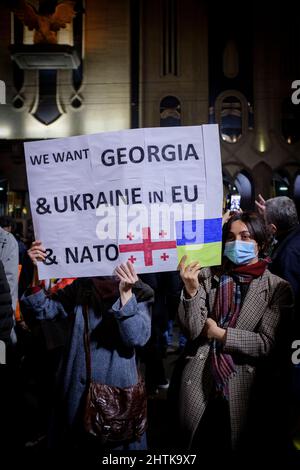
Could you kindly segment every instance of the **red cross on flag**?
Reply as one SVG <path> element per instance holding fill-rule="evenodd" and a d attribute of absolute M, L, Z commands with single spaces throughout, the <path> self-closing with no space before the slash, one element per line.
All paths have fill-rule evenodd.
<path fill-rule="evenodd" d="M 171 240 L 167 238 L 167 234 L 165 231 L 162 238 L 161 234 L 158 240 L 152 240 L 150 227 L 142 227 L 142 238 L 136 234 L 131 234 L 124 243 L 119 243 L 119 248 L 120 260 L 123 262 L 131 261 L 137 272 L 145 272 L 168 271 L 177 268 L 178 262 L 176 246 L 176 240 Z"/>

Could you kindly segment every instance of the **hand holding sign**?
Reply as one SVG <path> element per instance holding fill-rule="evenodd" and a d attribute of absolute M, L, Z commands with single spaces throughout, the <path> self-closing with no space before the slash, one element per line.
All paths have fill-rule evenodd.
<path fill-rule="evenodd" d="M 116 275 L 120 280 L 120 284 L 119 288 L 120 292 L 120 296 L 122 305 L 125 305 L 132 295 L 132 286 L 138 281 L 138 277 L 136 273 L 132 264 L 128 261 L 126 264 L 122 264 L 118 266 L 115 270 Z"/>
<path fill-rule="evenodd" d="M 42 242 L 38 240 L 37 240 L 32 243 L 32 244 L 30 248 L 27 252 L 31 260 L 35 266 L 37 266 L 37 262 L 45 261 L 46 257 L 46 250 L 42 244 Z"/>
<path fill-rule="evenodd" d="M 181 259 L 179 263 L 178 268 L 180 272 L 180 275 L 182 279 L 187 293 L 190 297 L 194 297 L 198 290 L 199 285 L 198 276 L 200 269 L 200 264 L 197 262 L 193 262 L 185 266 L 185 264 L 187 257 L 185 254 Z"/>

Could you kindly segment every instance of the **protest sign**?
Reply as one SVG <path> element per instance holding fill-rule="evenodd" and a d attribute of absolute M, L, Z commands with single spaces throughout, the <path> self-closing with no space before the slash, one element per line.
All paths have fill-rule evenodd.
<path fill-rule="evenodd" d="M 46 263 L 39 263 L 39 279 L 58 277 L 76 277 L 110 275 L 120 262 L 131 261 L 139 273 L 175 270 L 182 255 L 187 253 L 189 261 L 196 258 L 204 266 L 220 264 L 221 259 L 221 225 L 223 192 L 218 127 L 214 125 L 169 128 L 155 128 L 128 130 L 24 143 L 32 215 L 36 238 L 42 241 L 47 250 Z"/>

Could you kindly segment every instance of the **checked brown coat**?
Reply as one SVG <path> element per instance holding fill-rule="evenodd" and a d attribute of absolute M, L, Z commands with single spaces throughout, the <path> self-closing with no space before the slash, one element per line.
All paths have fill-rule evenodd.
<path fill-rule="evenodd" d="M 229 379 L 229 407 L 230 413 L 232 449 L 238 448 L 239 440 L 247 424 L 251 391 L 257 379 L 257 370 L 261 360 L 271 357 L 279 341 L 282 318 L 289 324 L 293 308 L 293 295 L 289 284 L 285 281 L 266 270 L 262 275 L 251 282 L 244 300 L 235 328 L 228 328 L 223 351 L 232 355 L 237 369 Z M 179 420 L 181 430 L 186 442 L 186 447 L 190 447 L 196 430 L 203 414 L 212 391 L 213 385 L 210 356 L 210 340 L 200 335 L 206 320 L 212 313 L 219 281 L 219 277 L 213 274 L 209 268 L 203 268 L 199 274 L 200 287 L 195 297 L 189 299 L 185 298 L 183 291 L 179 311 L 179 321 L 182 329 L 189 341 L 185 352 L 179 361 L 181 363 L 179 384 L 177 392 Z"/>

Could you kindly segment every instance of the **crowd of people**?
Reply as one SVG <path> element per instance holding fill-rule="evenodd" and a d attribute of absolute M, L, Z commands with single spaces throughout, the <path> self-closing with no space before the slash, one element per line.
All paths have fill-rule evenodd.
<path fill-rule="evenodd" d="M 249 449 L 265 452 L 279 451 L 292 454 L 300 445 L 300 370 L 291 360 L 293 340 L 300 339 L 300 227 L 295 203 L 289 197 L 276 197 L 266 201 L 259 195 L 255 212 L 241 211 L 224 214 L 222 265 L 203 269 L 198 262 L 187 263 L 185 257 L 181 258 L 177 272 L 137 275 L 131 262 L 118 266 L 113 276 L 58 280 L 40 283 L 37 276 L 37 264 L 45 259 L 45 250 L 41 241 L 35 240 L 25 250 L 2 222 L 0 234 L 0 339 L 7 347 L 7 360 L 0 363 L 0 372 L 6 383 L 1 392 L 1 412 L 5 417 L 5 442 L 15 441 L 20 448 L 26 448 L 28 441 L 42 439 L 44 449 L 59 449 L 68 452 L 100 452 L 108 446 L 87 438 L 82 423 L 83 409 L 87 385 L 87 371 L 85 333 L 87 327 L 90 345 L 91 375 L 93 381 L 122 389 L 131 387 L 139 381 L 142 370 L 149 400 L 158 388 L 168 389 L 169 428 L 166 446 L 173 449 L 190 450 L 200 455 L 218 451 L 225 455 Z M 171 376 L 167 377 L 164 362 L 171 326 L 175 321 L 179 324 L 181 341 L 178 358 Z M 111 450 L 147 450 L 147 431 L 138 439 L 128 439 L 108 445 Z M 6 411 L 21 389 L 21 415 L 18 407 L 11 413 Z M 19 413 L 20 424 L 16 432 L 11 424 Z M 85 308 L 88 313 L 88 328 L 84 316 Z M 18 275 L 19 253 L 22 267 Z"/>

